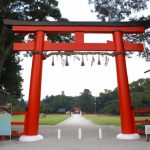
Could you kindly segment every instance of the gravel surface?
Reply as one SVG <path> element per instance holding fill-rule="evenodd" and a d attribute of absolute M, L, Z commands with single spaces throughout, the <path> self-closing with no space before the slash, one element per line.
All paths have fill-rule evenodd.
<path fill-rule="evenodd" d="M 88 120 L 87 120 L 84 118 L 79 114 L 75 114 L 71 116 L 71 117 L 57 125 L 57 126 L 64 127 L 72 127 L 70 126 L 77 127 L 85 127 L 90 126 L 92 126 L 90 127 L 95 126 L 95 124 L 91 122 Z"/>
<path fill-rule="evenodd" d="M 118 133 L 120 132 L 120 128 L 117 126 L 108 125 L 108 126 L 105 125 L 101 126 L 95 125 L 89 121 L 83 118 L 79 115 L 73 115 L 73 116 L 63 122 L 59 124 L 54 126 L 42 125 L 39 130 L 40 134 L 44 136 L 44 140 L 39 141 L 35 142 L 20 142 L 16 139 L 14 139 L 10 141 L 0 141 L 0 150 L 10 150 L 8 149 L 15 150 L 146 150 L 150 149 L 150 142 L 146 142 L 145 137 L 144 137 L 139 140 L 119 140 L 115 138 Z M 78 131 L 80 127 L 82 131 L 82 138 L 78 140 Z M 103 130 L 102 131 L 102 139 L 99 139 L 99 129 Z M 62 130 L 61 131 L 61 137 L 62 138 L 58 139 L 58 129 Z"/>

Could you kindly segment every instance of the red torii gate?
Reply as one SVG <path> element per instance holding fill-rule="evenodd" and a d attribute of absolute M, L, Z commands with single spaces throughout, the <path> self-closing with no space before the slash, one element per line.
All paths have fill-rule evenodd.
<path fill-rule="evenodd" d="M 34 55 L 33 56 L 31 76 L 29 98 L 28 103 L 27 120 L 25 129 L 25 135 L 20 137 L 20 141 L 35 141 L 43 139 L 42 135 L 38 135 L 39 116 L 40 110 L 41 81 L 42 77 L 42 72 L 43 52 L 46 51 L 114 51 L 115 53 L 117 75 L 118 85 L 118 91 L 120 108 L 121 124 L 121 134 L 117 134 L 117 138 L 122 139 L 136 139 L 141 138 L 135 132 L 134 116 L 132 114 L 131 101 L 129 89 L 128 79 L 126 67 L 125 55 L 125 51 L 143 51 L 144 48 L 142 44 L 131 43 L 123 40 L 123 34 L 143 33 L 145 29 L 149 27 L 148 23 L 150 23 L 146 21 L 142 22 L 42 22 L 22 21 L 8 20 L 4 20 L 4 22 L 7 26 L 11 26 L 13 31 L 16 33 L 35 33 L 35 39 L 27 43 L 14 43 L 13 50 L 16 51 L 32 51 Z M 113 34 L 113 42 L 103 43 L 84 43 L 84 33 L 108 33 Z M 49 41 L 44 40 L 45 33 L 59 34 L 62 33 L 75 33 L 75 39 L 74 43 L 53 43 Z"/>

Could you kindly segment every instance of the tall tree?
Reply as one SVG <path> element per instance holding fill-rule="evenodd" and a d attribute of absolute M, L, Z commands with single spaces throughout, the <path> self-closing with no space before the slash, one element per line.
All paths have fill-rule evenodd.
<path fill-rule="evenodd" d="M 7 59 L 9 55 L 12 50 L 12 45 L 14 41 L 23 41 L 25 35 L 19 35 L 15 34 L 8 29 L 3 23 L 3 19 L 6 18 L 14 19 L 18 20 L 22 20 L 43 21 L 49 21 L 49 19 L 51 19 L 59 21 L 67 21 L 67 19 L 62 18 L 61 13 L 58 7 L 58 2 L 55 0 L 1 0 L 0 3 L 0 52 L 0 80 L 3 80 L 4 83 L 6 79 L 6 75 L 7 65 L 6 64 L 11 62 L 10 59 Z M 70 35 L 48 35 L 49 39 L 50 37 L 52 41 L 69 41 L 69 39 Z M 9 86 L 7 86 L 1 82 L 1 83 L 0 87 L 4 87 L 7 91 Z M 16 57 L 12 57 L 14 62 L 18 59 L 19 56 L 15 55 L 14 56 Z M 18 78 L 21 78 L 19 70 L 18 71 Z M 11 73 L 12 77 L 16 78 L 16 75 Z M 18 79 L 20 82 L 19 87 L 21 84 L 22 80 Z M 4 69 L 4 65 L 5 65 L 5 68 Z M 10 83 L 9 80 L 8 83 Z M 2 76 L 3 73 L 3 78 Z"/>
<path fill-rule="evenodd" d="M 42 21 L 47 21 L 51 18 L 55 19 L 53 20 L 63 21 L 67 21 L 67 19 L 62 18 L 61 15 L 60 11 L 58 8 L 58 2 L 55 0 L 8 0 L 6 1 L 2 0 L 0 3 L 0 21 L 1 25 L 0 34 L 0 52 L 1 56 L 0 63 L 0 68 L 2 68 L 5 61 L 8 55 L 8 54 L 12 48 L 12 42 L 16 40 L 20 40 L 21 41 L 25 35 L 24 36 L 22 35 L 16 38 L 17 37 L 12 35 L 14 34 L 4 25 L 2 20 L 3 18 L 7 18 L 19 20 L 23 20 Z M 60 40 L 62 41 L 67 39 L 68 41 L 68 38 L 61 38 L 63 37 L 59 35 L 51 36 L 49 34 L 49 37 L 53 37 L 52 40 L 58 41 Z M 0 69 L 0 76 L 1 74 L 1 70 L 3 69 Z"/>
<path fill-rule="evenodd" d="M 150 0 L 141 0 L 143 1 L 137 0 L 89 0 L 89 4 L 94 6 L 93 10 L 91 10 L 95 13 L 96 13 L 97 18 L 102 21 L 111 21 L 115 22 L 117 21 L 121 21 L 125 19 L 127 20 L 127 19 L 131 21 L 136 20 L 136 21 L 141 20 L 150 20 L 150 16 L 149 12 L 144 18 L 142 11 L 140 15 L 139 12 L 144 10 L 149 9 L 148 1 L 149 3 L 150 1 Z M 124 38 L 135 42 L 145 42 L 145 50 L 143 53 L 139 53 L 139 56 L 144 57 L 146 61 L 150 61 L 150 50 L 149 46 L 150 42 L 150 34 L 149 29 L 144 33 L 146 34 L 129 35 L 125 35 Z M 136 15 L 132 15 L 135 14 L 138 13 L 137 17 L 132 17 Z"/>
<path fill-rule="evenodd" d="M 118 99 L 118 90 L 116 87 L 113 91 L 106 89 L 105 88 L 104 92 L 100 92 L 99 97 L 97 99 L 97 110 L 101 112 L 104 108 L 106 106 L 108 106 L 106 105 L 111 103 L 111 101 Z"/>
<path fill-rule="evenodd" d="M 23 80 L 21 76 L 21 72 L 20 72 L 22 69 L 21 65 L 19 64 L 21 60 L 20 61 L 20 57 L 16 56 L 16 54 L 15 53 L 11 51 L 9 54 L 8 58 L 7 56 L 7 61 L 5 61 L 4 65 L 4 69 L 5 69 L 2 73 L 1 79 L 0 82 L 0 89 L 7 89 L 7 93 L 8 92 L 13 96 L 17 98 L 21 98 L 23 96 L 21 92 L 22 90 L 22 84 Z"/>
<path fill-rule="evenodd" d="M 88 89 L 84 89 L 84 93 L 83 91 L 79 97 L 79 102 L 80 108 L 82 112 L 94 112 L 95 110 L 95 99 L 92 95 L 90 90 Z"/>
<path fill-rule="evenodd" d="M 132 105 L 134 109 L 149 109 L 150 107 L 150 91 L 149 93 L 150 89 L 150 80 L 149 78 L 143 79 L 144 78 L 140 79 L 131 83 L 130 86 L 131 95 L 132 99 Z"/>

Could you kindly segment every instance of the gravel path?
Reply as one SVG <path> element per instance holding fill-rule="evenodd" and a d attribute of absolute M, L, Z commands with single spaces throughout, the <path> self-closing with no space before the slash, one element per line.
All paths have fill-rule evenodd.
<path fill-rule="evenodd" d="M 95 124 L 91 122 L 88 120 L 87 120 L 80 115 L 79 114 L 75 114 L 71 116 L 71 117 L 57 125 L 57 126 L 64 127 L 84 127 L 91 126 L 95 126 Z"/>
<path fill-rule="evenodd" d="M 0 141 L 0 150 L 53 150 L 142 150 L 146 150 L 150 149 L 150 142 L 146 142 L 145 138 L 143 138 L 139 140 L 119 140 L 114 137 L 120 132 L 120 128 L 117 126 L 101 126 L 95 125 L 80 116 L 76 115 L 74 115 L 65 121 L 55 126 L 50 126 L 44 125 L 40 126 L 40 134 L 44 136 L 44 140 L 39 141 L 35 142 L 18 142 L 18 140 L 4 141 Z M 78 139 L 78 129 L 81 128 L 82 130 L 82 139 Z M 98 131 L 100 127 L 102 130 L 102 139 L 99 139 Z M 61 131 L 61 139 L 58 140 L 58 129 L 62 130 Z"/>

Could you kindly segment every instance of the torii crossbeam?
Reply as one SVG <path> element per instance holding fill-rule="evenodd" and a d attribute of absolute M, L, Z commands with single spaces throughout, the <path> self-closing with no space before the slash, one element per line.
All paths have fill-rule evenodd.
<path fill-rule="evenodd" d="M 131 98 L 130 97 L 129 86 L 126 67 L 125 57 L 124 53 L 127 51 L 143 51 L 144 49 L 143 44 L 139 43 L 131 43 L 127 41 L 123 41 L 123 34 L 143 33 L 145 29 L 149 28 L 149 21 L 139 22 L 36 22 L 8 20 L 4 20 L 4 24 L 11 27 L 15 33 L 35 33 L 35 39 L 26 43 L 14 43 L 14 51 L 32 51 L 34 55 L 33 56 L 32 68 L 30 86 L 29 98 L 28 103 L 27 120 L 25 128 L 25 135 L 20 137 L 20 141 L 35 141 L 43 139 L 42 135 L 38 135 L 38 127 L 39 121 L 40 105 L 41 85 L 42 73 L 43 51 L 112 51 L 116 52 L 115 58 L 116 60 L 116 65 L 118 85 L 119 104 L 120 108 L 121 124 L 121 134 L 118 135 L 117 138 L 122 139 L 138 139 L 139 137 L 135 130 L 134 118 L 132 114 Z M 84 43 L 84 33 L 108 33 L 113 35 L 113 42 L 108 41 L 107 43 Z M 75 41 L 71 43 L 53 43 L 50 41 L 45 41 L 44 38 L 46 33 L 58 34 L 63 33 L 74 33 L 75 37 Z"/>

